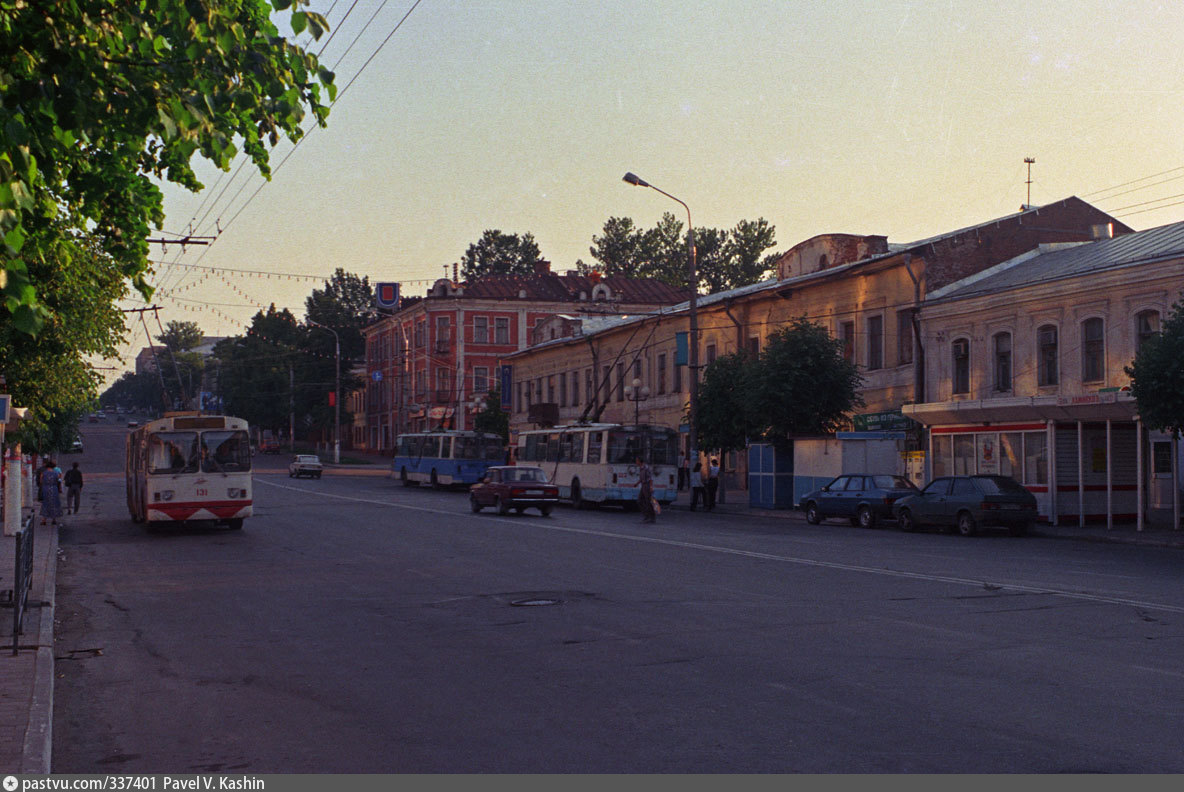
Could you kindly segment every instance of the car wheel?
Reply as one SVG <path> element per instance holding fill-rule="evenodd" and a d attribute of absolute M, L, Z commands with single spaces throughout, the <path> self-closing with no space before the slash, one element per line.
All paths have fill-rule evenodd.
<path fill-rule="evenodd" d="M 571 500 L 574 509 L 579 510 L 585 509 L 587 504 L 582 497 L 582 492 L 580 483 L 578 478 L 573 480 L 571 486 Z"/>
<path fill-rule="evenodd" d="M 811 502 L 806 506 L 806 519 L 809 524 L 816 525 L 820 524 L 822 517 L 815 503 Z"/>
<path fill-rule="evenodd" d="M 906 508 L 901 510 L 898 517 L 898 524 L 901 530 L 905 532 L 911 532 L 915 530 L 916 526 L 910 510 Z"/>
<path fill-rule="evenodd" d="M 410 481 L 408 477 L 406 468 L 404 466 L 400 471 L 400 481 L 404 487 L 410 487 Z"/>
<path fill-rule="evenodd" d="M 322 474 L 321 472 L 317 472 L 315 475 L 315 478 L 319 480 L 321 478 Z"/>
<path fill-rule="evenodd" d="M 550 515 L 553 507 L 550 505 L 545 505 L 540 507 L 540 513 L 545 517 Z"/>
<path fill-rule="evenodd" d="M 481 511 L 482 507 L 478 501 L 475 495 L 471 494 L 470 497 L 470 505 L 472 513 L 477 513 Z"/>
<path fill-rule="evenodd" d="M 876 516 L 869 507 L 865 505 L 860 508 L 857 514 L 858 525 L 863 528 L 868 529 L 876 527 Z"/>
<path fill-rule="evenodd" d="M 242 518 L 234 518 L 227 522 L 229 529 L 234 530 L 241 530 L 243 527 L 243 522 L 244 522 Z"/>
<path fill-rule="evenodd" d="M 430 484 L 433 489 L 439 489 L 440 487 L 437 476 L 437 472 L 434 468 L 430 474 Z"/>
<path fill-rule="evenodd" d="M 958 514 L 957 523 L 957 530 L 960 535 L 968 537 L 974 535 L 977 531 L 977 526 L 973 517 L 969 512 L 964 511 Z"/>
<path fill-rule="evenodd" d="M 499 494 L 496 500 L 496 504 L 497 514 L 504 516 L 509 514 L 509 506 Z"/>
<path fill-rule="evenodd" d="M 522 506 L 517 506 L 515 507 L 514 508 L 516 513 L 520 515 L 525 513 L 526 507 Z"/>
<path fill-rule="evenodd" d="M 294 472 L 290 471 L 289 472 L 289 476 L 290 478 L 294 478 L 295 476 Z"/>

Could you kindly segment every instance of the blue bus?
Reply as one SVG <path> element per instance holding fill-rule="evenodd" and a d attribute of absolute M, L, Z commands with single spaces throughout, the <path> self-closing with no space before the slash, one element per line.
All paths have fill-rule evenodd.
<path fill-rule="evenodd" d="M 470 431 L 448 430 L 405 434 L 397 438 L 395 454 L 392 463 L 392 472 L 406 486 L 425 483 L 437 488 L 473 484 L 480 480 L 490 466 L 503 464 L 505 455 L 504 442 L 499 435 Z"/>

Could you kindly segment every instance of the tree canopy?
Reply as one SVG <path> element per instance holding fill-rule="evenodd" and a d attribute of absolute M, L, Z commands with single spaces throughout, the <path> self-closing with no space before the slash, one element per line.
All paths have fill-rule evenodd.
<path fill-rule="evenodd" d="M 95 0 L 48 3 L 0 0 L 0 35 L 8 54 L 0 65 L 0 253 L 4 311 L 20 333 L 37 334 L 53 316 L 54 307 L 48 299 L 52 278 L 84 244 L 121 279 L 127 278 L 147 297 L 148 227 L 163 224 L 162 194 L 155 180 L 166 179 L 194 191 L 202 188 L 189 164 L 196 153 L 225 170 L 241 148 L 265 176 L 269 175 L 268 149 L 282 137 L 299 140 L 307 106 L 318 124 L 324 124 L 329 109 L 321 100 L 322 85 L 333 99 L 333 74 L 319 65 L 315 57 L 281 36 L 271 20 L 271 11 L 291 8 L 294 0 Z M 328 27 L 322 15 L 296 10 L 289 18 L 294 34 L 308 30 L 317 38 Z"/>
<path fill-rule="evenodd" d="M 594 235 L 589 252 L 596 264 L 578 262 L 577 267 L 585 273 L 595 269 L 606 275 L 622 275 L 630 277 L 651 277 L 676 286 L 684 287 L 689 279 L 685 227 L 672 213 L 664 213 L 660 221 L 651 229 L 639 229 L 629 217 L 610 217 L 604 224 L 601 235 Z M 775 245 L 775 228 L 762 218 L 755 221 L 742 221 L 729 230 L 704 227 L 695 229 L 696 265 L 700 288 L 712 293 L 759 282 L 771 271 L 773 258 L 764 253 Z"/>
<path fill-rule="evenodd" d="M 1149 428 L 1176 433 L 1184 432 L 1184 298 L 1174 305 L 1171 313 L 1163 322 L 1159 333 L 1152 336 L 1139 348 L 1132 365 L 1124 369 L 1131 378 L 1131 391 L 1136 401 L 1140 418 Z"/>
<path fill-rule="evenodd" d="M 728 450 L 744 447 L 747 439 L 762 439 L 776 444 L 794 436 L 830 434 L 845 425 L 852 411 L 864 403 L 858 392 L 863 379 L 855 364 L 843 358 L 841 341 L 832 338 L 824 327 L 800 318 L 768 337 L 760 355 L 755 358 L 743 353 L 718 358 L 706 367 L 699 393 L 698 436 L 701 447 Z"/>
<path fill-rule="evenodd" d="M 476 243 L 470 244 L 460 261 L 460 277 L 467 282 L 488 275 L 530 275 L 535 272 L 537 264 L 542 260 L 539 248 L 532 234 L 508 234 L 496 229 L 487 229 Z"/>

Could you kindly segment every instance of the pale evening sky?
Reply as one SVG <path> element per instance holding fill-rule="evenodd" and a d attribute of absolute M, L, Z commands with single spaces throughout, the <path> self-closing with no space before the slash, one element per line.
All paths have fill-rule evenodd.
<path fill-rule="evenodd" d="M 629 186 L 620 179 L 629 170 L 690 204 L 694 225 L 728 228 L 745 219 L 767 218 L 776 228 L 778 251 L 825 231 L 887 235 L 891 242 L 909 242 L 1016 211 L 1026 196 L 1024 157 L 1034 157 L 1032 204 L 1078 195 L 1140 229 L 1184 219 L 1184 70 L 1181 66 L 1184 19 L 1176 3 L 1152 0 L 838 1 L 550 0 L 420 1 L 396 32 L 389 35 L 416 0 L 313 0 L 337 34 L 310 45 L 346 89 L 332 109 L 327 128 L 313 131 L 294 152 L 284 143 L 272 154 L 275 166 L 292 152 L 268 184 L 245 167 L 234 176 L 202 168 L 206 190 L 197 195 L 166 189 L 166 232 L 223 233 L 210 247 L 154 249 L 161 320 L 196 321 L 208 335 L 241 334 L 260 304 L 276 303 L 303 317 L 303 299 L 338 267 L 375 281 L 403 281 L 405 294 L 420 294 L 445 271 L 486 228 L 533 235 L 555 271 L 573 269 L 609 216 L 628 216 L 646 228 L 668 211 L 686 221 L 681 206 L 653 191 Z M 132 320 L 124 361 L 105 362 L 108 383 L 126 369 L 147 340 L 140 323 Z M 197 269 L 193 266 L 312 276 L 314 281 Z"/>

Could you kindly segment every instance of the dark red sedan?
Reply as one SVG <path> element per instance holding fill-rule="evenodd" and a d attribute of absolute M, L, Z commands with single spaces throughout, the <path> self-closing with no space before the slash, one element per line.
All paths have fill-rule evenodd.
<path fill-rule="evenodd" d="M 520 514 L 527 508 L 536 507 L 545 516 L 549 515 L 558 500 L 558 488 L 549 482 L 546 474 L 540 467 L 519 465 L 490 467 L 481 481 L 471 487 L 470 496 L 471 510 L 476 513 L 486 506 L 496 507 L 498 514 L 506 515 L 512 508 Z"/>

